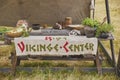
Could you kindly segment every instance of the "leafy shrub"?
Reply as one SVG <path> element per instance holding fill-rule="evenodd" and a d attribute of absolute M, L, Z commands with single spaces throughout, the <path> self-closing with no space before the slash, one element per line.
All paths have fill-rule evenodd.
<path fill-rule="evenodd" d="M 101 33 L 107 33 L 115 31 L 114 30 L 113 25 L 109 24 L 104 24 L 102 25 L 97 28 L 96 34 L 97 38 Z"/>
<path fill-rule="evenodd" d="M 89 26 L 95 28 L 93 27 L 97 27 L 101 24 L 96 20 L 94 20 L 90 18 L 85 18 L 82 22 L 83 25 Z"/>

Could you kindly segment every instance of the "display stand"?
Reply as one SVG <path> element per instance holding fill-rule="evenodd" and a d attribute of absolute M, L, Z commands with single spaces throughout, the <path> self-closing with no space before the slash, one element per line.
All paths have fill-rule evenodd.
<path fill-rule="evenodd" d="M 102 67 L 101 62 L 102 64 L 101 59 L 101 57 L 100 57 L 98 52 L 96 55 L 88 55 L 90 54 L 85 55 L 73 56 L 60 56 L 62 57 L 58 56 L 40 56 L 36 55 L 32 56 L 16 56 L 16 52 L 12 52 L 11 55 L 11 59 L 12 67 L 11 65 L 12 69 L 12 73 L 14 76 L 17 68 L 17 65 L 18 67 L 20 65 L 20 61 L 23 60 L 35 59 L 36 60 L 59 60 L 74 61 L 82 61 L 80 60 L 89 61 L 94 61 L 96 66 L 96 69 L 99 75 L 103 74 L 102 73 Z M 88 68 L 85 68 L 83 69 L 90 71 L 88 70 L 93 71 Z M 67 70 L 67 67 L 66 68 Z"/>
<path fill-rule="evenodd" d="M 90 54 L 85 55 L 73 56 L 44 56 L 36 55 L 32 56 L 34 55 L 20 56 L 16 56 L 16 52 L 12 52 L 11 55 L 10 59 L 11 57 L 12 69 L 12 74 L 15 75 L 15 73 L 17 66 L 21 65 L 20 64 L 20 61 L 23 60 L 35 59 L 36 61 L 36 59 L 39 60 L 62 60 L 77 61 L 75 60 L 80 61 L 82 60 L 87 61 L 94 61 L 95 65 L 96 65 L 96 69 L 98 72 L 98 74 L 102 74 L 103 73 L 103 69 L 105 70 L 103 66 L 102 68 L 102 58 L 99 53 L 99 50 L 98 53 L 95 55 L 88 55 Z M 111 69 L 114 69 L 114 72 L 116 72 L 116 62 L 114 56 L 114 47 L 112 42 L 111 41 L 115 39 L 113 37 L 112 35 L 106 39 L 100 38 L 98 38 L 98 44 L 107 58 L 108 61 L 111 66 Z M 113 57 L 110 57 L 110 55 L 107 51 L 103 45 L 101 41 L 110 41 L 110 45 L 111 49 L 111 56 Z M 87 68 L 84 68 L 84 70 L 93 71 L 95 70 L 91 70 Z M 106 68 L 106 72 L 108 70 L 109 72 L 108 68 Z"/>

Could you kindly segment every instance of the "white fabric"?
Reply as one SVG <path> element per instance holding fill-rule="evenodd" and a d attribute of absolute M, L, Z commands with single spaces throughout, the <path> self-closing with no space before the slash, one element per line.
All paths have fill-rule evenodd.
<path fill-rule="evenodd" d="M 53 25 L 57 22 L 64 21 L 65 17 L 70 17 L 72 18 L 72 22 L 75 24 L 77 24 L 81 23 L 82 20 L 87 17 L 90 17 L 90 8 L 89 8 L 91 0 L 0 0 L 0 25 L 2 25 L 15 26 L 17 21 L 21 19 L 25 19 L 26 20 L 31 24 L 37 24 L 35 23 L 39 24 L 44 25 L 44 24 Z"/>
<path fill-rule="evenodd" d="M 95 3 L 94 2 L 96 1 L 92 0 L 91 1 L 90 9 L 93 10 L 95 9 Z"/>
<path fill-rule="evenodd" d="M 59 55 L 57 56 L 64 55 L 73 55 L 88 54 L 95 54 L 97 53 L 97 49 L 98 43 L 97 38 L 89 38 L 77 36 L 29 36 L 31 37 L 22 38 L 22 37 L 20 38 L 16 38 L 14 39 L 15 45 L 17 56 L 26 55 Z"/>

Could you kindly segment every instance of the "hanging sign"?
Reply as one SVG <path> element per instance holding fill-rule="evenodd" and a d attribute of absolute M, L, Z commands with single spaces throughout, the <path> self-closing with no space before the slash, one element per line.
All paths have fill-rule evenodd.
<path fill-rule="evenodd" d="M 88 54 L 96 54 L 97 52 L 98 42 L 97 38 L 89 38 L 77 36 L 29 36 L 31 37 L 20 38 L 16 38 L 14 39 L 16 51 L 16 55 L 18 56 L 27 55 L 59 55 L 57 56 L 62 55 L 73 55 Z"/>

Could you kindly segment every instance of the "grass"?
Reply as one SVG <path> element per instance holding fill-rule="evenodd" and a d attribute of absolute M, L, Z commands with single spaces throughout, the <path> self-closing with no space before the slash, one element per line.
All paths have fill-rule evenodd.
<path fill-rule="evenodd" d="M 119 78 L 113 73 L 106 73 L 101 76 L 99 75 L 95 72 L 86 72 L 88 73 L 80 71 L 76 68 L 73 70 L 63 70 L 54 72 L 49 69 L 42 71 L 44 70 L 40 70 L 37 68 L 42 67 L 47 67 L 45 68 L 55 67 L 94 67 L 96 66 L 92 63 L 94 62 L 88 61 L 43 61 L 31 60 L 29 61 L 22 61 L 20 67 L 34 67 L 35 69 L 31 72 L 21 71 L 17 71 L 16 76 L 14 77 L 9 74 L 11 73 L 2 73 L 1 71 L 0 75 L 0 79 L 3 80 L 108 80 L 106 79 L 111 80 L 119 80 Z M 1 49 L 0 56 L 1 54 L 0 59 L 0 67 L 9 67 L 11 66 L 10 61 L 8 58 L 8 55 L 10 55 L 10 51 L 12 50 L 12 46 L 2 46 L 4 47 L 0 47 Z M 107 62 L 105 61 L 104 61 L 102 66 L 105 67 L 105 66 L 109 66 Z"/>
<path fill-rule="evenodd" d="M 54 72 L 48 69 L 44 71 L 36 69 L 31 72 L 31 73 L 23 71 L 17 72 L 17 75 L 14 77 L 8 74 L 6 74 L 0 73 L 1 74 L 0 76 L 2 80 L 108 80 L 106 79 L 111 80 L 118 80 L 120 79 L 116 76 L 114 76 L 114 73 L 107 73 L 102 76 L 99 75 L 95 72 L 88 72 L 88 73 L 77 71 L 79 70 L 75 69 L 72 71 L 65 70 Z"/>

